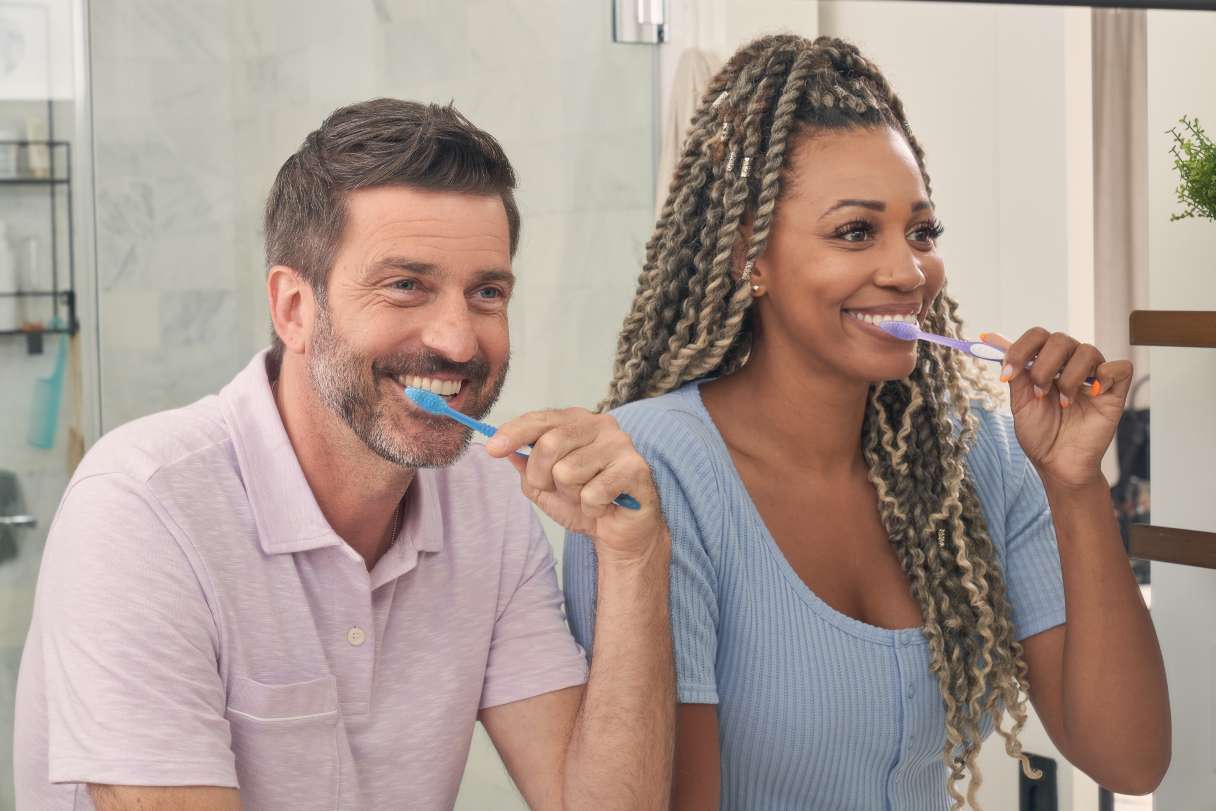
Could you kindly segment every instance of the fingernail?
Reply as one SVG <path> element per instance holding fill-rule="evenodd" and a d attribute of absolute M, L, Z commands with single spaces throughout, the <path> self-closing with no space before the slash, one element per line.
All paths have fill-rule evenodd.
<path fill-rule="evenodd" d="M 497 435 L 486 442 L 486 449 L 493 453 L 501 452 L 504 448 L 507 442 L 500 436 Z"/>
<path fill-rule="evenodd" d="M 1059 396 L 1060 403 L 1062 407 L 1066 408 L 1070 406 L 1071 402 L 1070 398 L 1065 395 L 1061 393 Z"/>
<path fill-rule="evenodd" d="M 1037 398 L 1041 399 L 1046 396 L 1046 391 L 1038 386 L 1034 384 L 1033 389 L 1034 393 Z"/>
<path fill-rule="evenodd" d="M 986 342 L 989 334 L 986 332 L 982 332 L 980 333 L 979 334 L 979 338 L 981 342 Z"/>
<path fill-rule="evenodd" d="M 1100 380 L 1094 379 L 1091 389 L 1091 396 L 1098 396 L 1102 393 L 1102 388 Z"/>
<path fill-rule="evenodd" d="M 1000 378 L 1001 382 L 1008 382 L 1012 378 L 1013 372 L 1013 368 L 1011 364 L 1007 364 L 1002 367 Z"/>

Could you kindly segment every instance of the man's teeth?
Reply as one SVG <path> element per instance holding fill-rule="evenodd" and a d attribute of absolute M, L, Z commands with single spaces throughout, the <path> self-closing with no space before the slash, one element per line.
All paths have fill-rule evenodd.
<path fill-rule="evenodd" d="M 909 323 L 915 325 L 919 325 L 919 320 L 915 314 L 874 314 L 848 310 L 844 310 L 846 315 L 871 324 L 877 325 L 884 322 L 891 321 L 897 321 Z"/>
<path fill-rule="evenodd" d="M 452 396 L 458 393 L 462 386 L 462 381 L 441 380 L 411 375 L 398 378 L 398 382 L 404 386 L 422 389 L 444 396 Z"/>

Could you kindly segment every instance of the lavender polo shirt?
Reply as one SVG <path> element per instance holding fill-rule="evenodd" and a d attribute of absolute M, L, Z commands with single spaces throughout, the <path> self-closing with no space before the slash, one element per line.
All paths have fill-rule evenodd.
<path fill-rule="evenodd" d="M 49 534 L 17 690 L 15 769 L 18 811 L 94 809 L 84 783 L 239 786 L 244 810 L 439 809 L 453 806 L 479 710 L 586 682 L 586 661 L 564 623 L 551 550 L 512 467 L 474 446 L 451 468 L 419 471 L 408 492 L 400 536 L 373 570 L 331 529 L 312 495 L 276 410 L 262 352 L 221 393 L 184 408 L 140 419 L 108 434 L 91 450 L 71 480 Z"/>

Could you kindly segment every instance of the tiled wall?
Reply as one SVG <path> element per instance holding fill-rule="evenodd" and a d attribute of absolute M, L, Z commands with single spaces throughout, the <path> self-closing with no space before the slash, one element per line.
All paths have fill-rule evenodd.
<path fill-rule="evenodd" d="M 455 103 L 467 116 L 499 137 L 517 167 L 524 227 L 516 268 L 521 284 L 512 312 L 513 371 L 495 416 L 500 418 L 541 406 L 593 404 L 605 390 L 617 329 L 630 297 L 652 220 L 652 49 L 612 44 L 606 5 L 550 2 L 353 3 L 211 0 L 190 5 L 103 0 L 93 8 L 94 89 L 104 428 L 108 429 L 146 413 L 187 403 L 222 386 L 267 339 L 259 213 L 279 164 L 327 113 L 344 103 L 384 95 Z"/>

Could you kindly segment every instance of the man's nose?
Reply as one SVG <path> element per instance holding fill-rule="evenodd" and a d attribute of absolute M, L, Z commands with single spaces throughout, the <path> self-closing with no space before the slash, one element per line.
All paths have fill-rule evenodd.
<path fill-rule="evenodd" d="M 478 343 L 468 306 L 463 297 L 454 295 L 443 295 L 432 306 L 427 314 L 427 322 L 422 334 L 422 343 L 428 349 L 456 363 L 463 363 L 469 361 L 476 355 Z"/>

